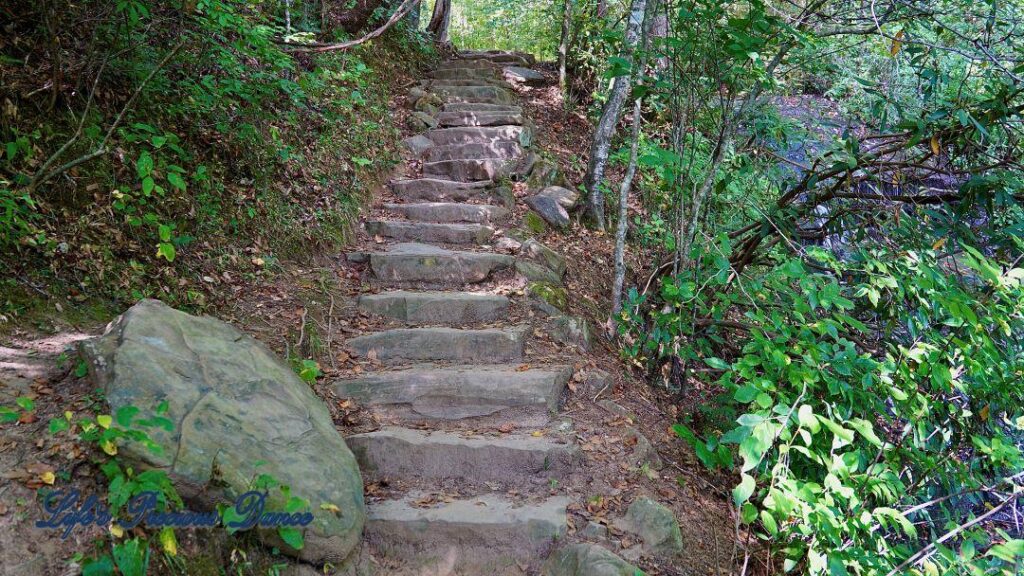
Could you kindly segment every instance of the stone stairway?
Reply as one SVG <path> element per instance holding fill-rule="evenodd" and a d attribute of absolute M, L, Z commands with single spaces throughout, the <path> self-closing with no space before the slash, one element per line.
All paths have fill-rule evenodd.
<path fill-rule="evenodd" d="M 580 453 L 571 437 L 560 434 L 555 416 L 573 371 L 569 365 L 533 361 L 531 338 L 535 333 L 524 303 L 519 261 L 531 255 L 498 248 L 515 209 L 513 193 L 502 183 L 516 176 L 532 142 L 532 128 L 503 74 L 504 66 L 529 67 L 533 58 L 507 52 L 466 52 L 439 65 L 412 93 L 427 129 L 406 141 L 412 155 L 408 174 L 391 182 L 390 197 L 363 226 L 380 249 L 349 254 L 349 261 L 363 266 L 372 290 L 358 299 L 357 310 L 378 322 L 379 329 L 350 338 L 346 345 L 357 358 L 371 359 L 378 369 L 335 384 L 337 394 L 370 409 L 381 427 L 347 439 L 361 466 L 366 483 L 385 482 L 392 489 L 383 498 L 368 496 L 367 540 L 390 574 L 533 574 L 545 556 L 566 535 L 568 498 L 554 487 L 579 463 Z"/>

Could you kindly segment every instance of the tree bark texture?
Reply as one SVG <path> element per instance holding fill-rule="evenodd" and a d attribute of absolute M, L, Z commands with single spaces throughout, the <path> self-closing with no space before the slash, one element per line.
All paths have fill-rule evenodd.
<path fill-rule="evenodd" d="M 636 70 L 632 63 L 635 50 L 642 33 L 646 34 L 645 24 L 648 0 L 633 0 L 627 25 L 621 57 L 631 62 L 630 72 L 614 78 L 609 96 L 595 129 L 591 147 L 588 169 L 584 181 L 584 186 L 588 194 L 588 210 L 598 230 L 605 230 L 604 199 L 602 186 L 611 146 L 611 142 L 628 96 Z"/>
<path fill-rule="evenodd" d="M 612 299 L 613 307 L 612 311 L 614 316 L 620 312 L 622 307 L 622 295 L 625 276 L 625 246 L 628 227 L 628 198 L 632 183 L 636 172 L 641 120 L 641 101 L 638 97 L 634 102 L 632 129 L 632 139 L 630 156 L 626 172 L 619 191 L 619 205 L 614 258 L 614 278 Z"/>
<path fill-rule="evenodd" d="M 443 44 L 447 44 L 449 40 L 448 36 L 451 14 L 451 0 L 437 0 L 435 4 L 433 13 L 427 29 L 435 38 L 436 42 Z"/>

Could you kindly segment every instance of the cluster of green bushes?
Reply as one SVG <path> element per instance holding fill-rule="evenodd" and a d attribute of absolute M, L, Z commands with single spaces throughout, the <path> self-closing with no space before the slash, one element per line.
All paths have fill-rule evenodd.
<path fill-rule="evenodd" d="M 734 473 L 732 497 L 739 521 L 766 544 L 784 570 L 812 574 L 1019 574 L 1024 561 L 1024 540 L 1013 518 L 1021 508 L 1024 432 L 1024 346 L 1024 273 L 1022 133 L 1024 74 L 1019 7 L 986 3 L 946 0 L 921 3 L 927 10 L 891 2 L 873 18 L 846 3 L 713 2 L 700 0 L 647 11 L 649 21 L 664 17 L 668 33 L 649 35 L 632 57 L 606 57 L 596 77 L 633 75 L 631 98 L 642 100 L 637 206 L 630 228 L 640 267 L 618 322 L 624 355 L 648 369 L 648 378 L 697 408 L 674 428 L 704 465 Z M 589 52 L 621 54 L 621 25 L 593 37 L 612 42 Z M 816 113 L 831 97 L 834 121 Z M 612 159 L 628 163 L 630 141 Z M 618 186 L 609 185 L 606 201 L 617 203 Z"/>
<path fill-rule="evenodd" d="M 200 278 L 228 270 L 257 275 L 277 259 L 308 253 L 310 246 L 329 247 L 345 239 L 361 198 L 397 159 L 397 132 L 388 109 L 389 83 L 430 54 L 409 32 L 399 30 L 383 40 L 348 51 L 311 55 L 289 53 L 278 40 L 286 35 L 283 5 L 268 7 L 235 0 L 129 0 L 81 4 L 25 3 L 3 48 L 4 98 L 7 103 L 0 125 L 0 260 L 10 273 L 0 292 L 7 313 L 17 313 L 40 292 L 69 292 L 76 299 L 94 295 L 126 302 L 154 294 L 178 306 L 204 307 L 215 296 Z M 310 25 L 303 2 L 290 6 L 292 38 Z"/>

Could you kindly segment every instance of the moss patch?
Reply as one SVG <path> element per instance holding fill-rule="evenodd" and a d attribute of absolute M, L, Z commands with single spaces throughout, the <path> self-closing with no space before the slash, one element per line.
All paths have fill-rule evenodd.
<path fill-rule="evenodd" d="M 535 235 L 543 234 L 547 229 L 547 225 L 539 215 L 532 211 L 528 211 L 523 218 L 523 225 L 528 232 Z"/>
<path fill-rule="evenodd" d="M 544 282 L 531 282 L 527 287 L 527 294 L 532 297 L 535 297 L 563 312 L 567 309 L 568 296 L 566 290 L 562 287 Z"/>

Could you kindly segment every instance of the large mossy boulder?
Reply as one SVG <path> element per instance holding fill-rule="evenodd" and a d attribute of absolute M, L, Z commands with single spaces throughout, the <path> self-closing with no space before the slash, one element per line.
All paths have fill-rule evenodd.
<path fill-rule="evenodd" d="M 360 540 L 365 520 L 362 480 L 352 453 L 333 425 L 328 409 L 309 387 L 259 342 L 218 319 L 191 316 L 154 300 L 143 300 L 112 322 L 101 337 L 83 343 L 82 350 L 96 384 L 102 389 L 113 413 L 125 406 L 136 406 L 145 415 L 166 401 L 166 417 L 173 421 L 173 430 L 152 429 L 149 437 L 163 449 L 159 454 L 133 442 L 121 447 L 121 454 L 142 467 L 165 469 L 190 509 L 207 511 L 248 491 L 254 478 L 265 473 L 290 488 L 291 495 L 306 499 L 315 520 L 303 529 L 304 545 L 300 551 L 289 548 L 269 529 L 258 531 L 261 539 L 309 563 L 337 563 L 346 558 Z M 286 499 L 279 489 L 269 493 L 265 511 L 283 511 Z"/>
<path fill-rule="evenodd" d="M 644 574 L 639 569 L 631 565 L 611 552 L 595 544 L 581 543 L 565 547 L 552 553 L 541 569 L 541 576 L 635 576 Z"/>

